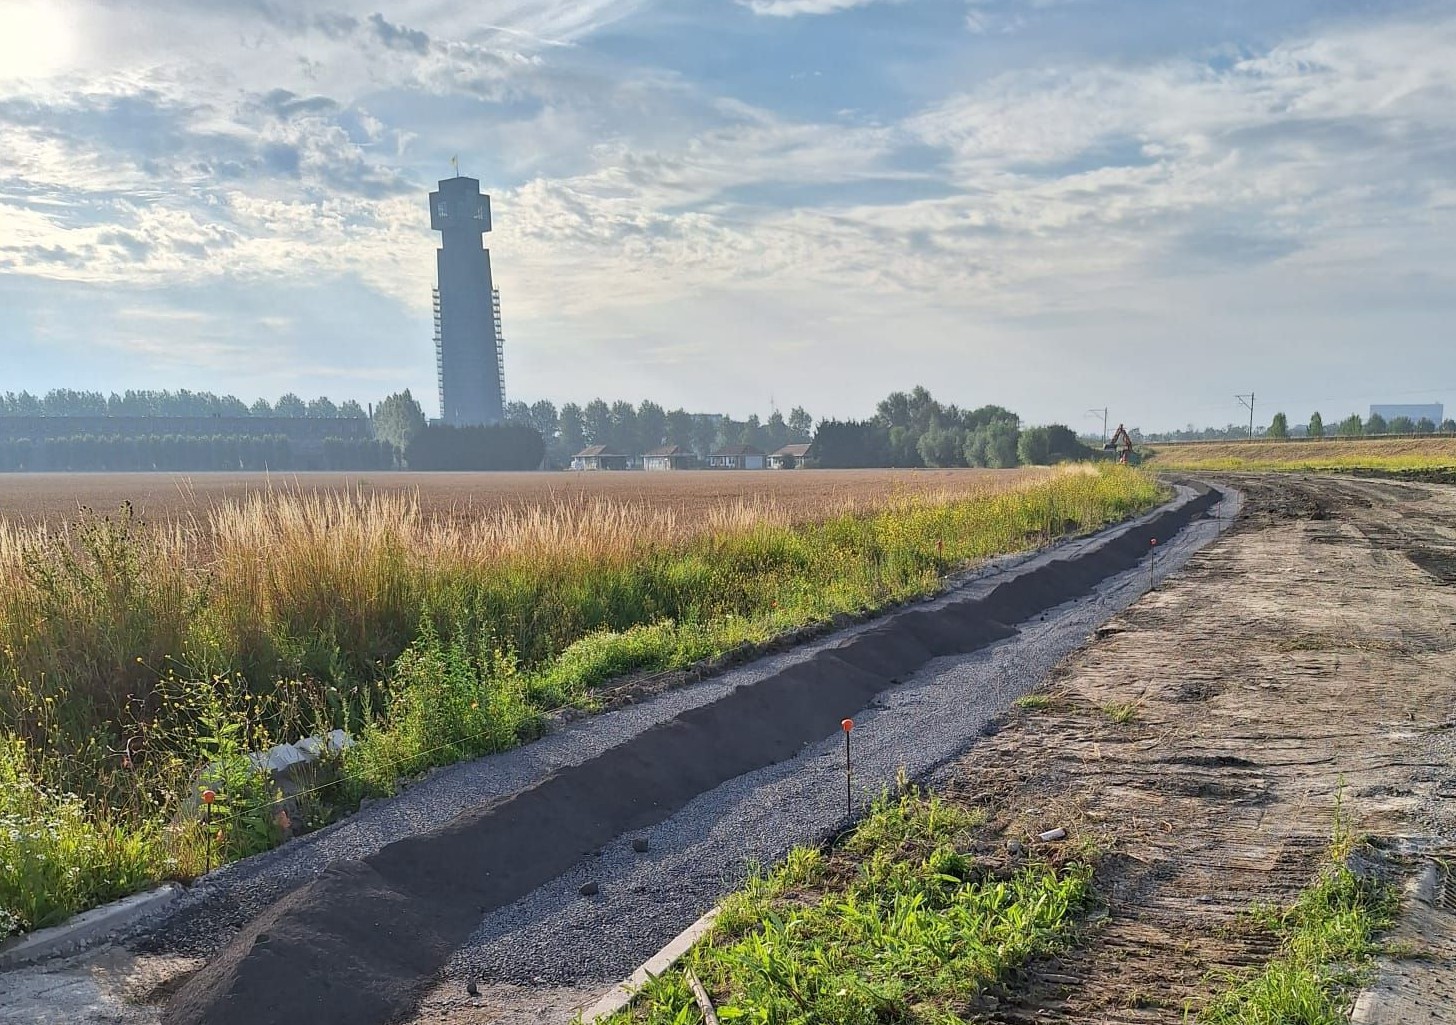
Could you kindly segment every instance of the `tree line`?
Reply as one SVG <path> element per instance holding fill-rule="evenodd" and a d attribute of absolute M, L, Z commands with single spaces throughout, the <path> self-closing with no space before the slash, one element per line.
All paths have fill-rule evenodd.
<path fill-rule="evenodd" d="M 457 428 L 430 423 L 408 389 L 387 397 L 373 409 L 373 440 L 328 438 L 320 445 L 291 444 L 286 436 L 253 437 L 237 433 L 135 437 L 94 435 L 0 442 L 0 470 L 129 470 L 386 469 L 398 467 L 424 470 L 531 469 L 569 466 L 571 457 L 590 445 L 603 445 L 623 455 L 638 456 L 662 445 L 678 445 L 702 458 L 726 446 L 745 443 L 768 453 L 789 443 L 813 443 L 813 461 L 824 467 L 1009 467 L 1097 457 L 1065 424 L 1023 428 L 1019 416 L 1002 406 L 987 405 L 967 410 L 937 401 L 924 386 L 889 394 L 868 420 L 826 420 L 817 425 L 803 406 L 739 420 L 725 415 L 669 409 L 651 400 L 554 404 L 549 401 L 508 403 L 503 425 Z M 290 393 L 273 406 L 262 401 L 248 408 L 235 398 L 204 392 L 127 392 L 102 398 L 100 393 L 55 390 L 40 399 L 8 393 L 0 399 L 0 413 L 11 415 L 94 415 L 187 416 L 225 415 L 292 416 L 367 416 L 353 400 L 336 406 L 324 397 L 307 404 Z"/>
<path fill-rule="evenodd" d="M 977 467 L 1002 468 L 1095 458 L 1099 452 L 1081 443 L 1069 427 L 1058 424 L 1023 429 L 1019 415 L 995 404 L 968 410 L 938 402 L 924 386 L 908 392 L 895 391 L 877 405 L 875 417 L 860 421 L 823 421 L 813 438 L 816 465 L 827 468 L 885 467 Z"/>
<path fill-rule="evenodd" d="M 1438 424 L 1426 417 L 1413 420 L 1405 415 L 1388 420 L 1376 412 L 1363 419 L 1357 412 L 1337 421 L 1327 424 L 1319 411 L 1312 412 L 1305 424 L 1290 424 L 1288 416 L 1283 411 L 1276 413 L 1267 427 L 1256 428 L 1256 435 L 1273 439 L 1296 438 L 1353 437 L 1392 434 L 1456 434 L 1456 421 L 1448 417 Z M 1230 424 L 1223 428 L 1197 428 L 1191 425 L 1182 430 L 1138 434 L 1138 439 L 1149 441 L 1243 440 L 1249 438 L 1249 424 Z"/>
<path fill-rule="evenodd" d="M 622 455 L 637 456 L 664 445 L 679 445 L 702 458 L 729 444 L 749 444 L 768 452 L 793 442 L 809 443 L 813 440 L 814 420 L 802 407 L 794 407 L 786 417 L 776 410 L 764 421 L 754 414 L 742 421 L 720 414 L 691 413 L 679 407 L 671 410 L 649 399 L 638 403 L 595 399 L 585 404 L 565 403 L 559 408 L 549 400 L 508 402 L 504 410 L 504 430 L 443 427 L 429 423 L 418 401 L 407 390 L 388 396 L 374 408 L 374 435 L 399 447 L 410 469 L 471 469 L 481 462 L 493 468 L 521 468 L 536 451 L 535 461 L 527 469 L 569 467 L 571 458 L 588 446 L 603 445 Z"/>
<path fill-rule="evenodd" d="M 240 417 L 366 418 L 369 413 L 353 399 L 336 404 L 325 396 L 306 401 L 291 392 L 283 395 L 274 404 L 260 397 L 250 405 L 231 395 L 220 396 L 210 392 L 129 389 L 119 394 L 67 389 L 54 389 L 39 397 L 26 391 L 0 393 L 0 416 Z"/>
<path fill-rule="evenodd" d="M 0 472 L 155 471 L 274 471 L 305 470 L 381 470 L 398 468 L 398 450 L 390 443 L 368 439 L 325 438 L 321 446 L 298 447 L 284 435 L 217 435 L 154 435 L 141 437 L 80 435 L 32 441 L 28 439 L 0 440 Z"/>
<path fill-rule="evenodd" d="M 1265 434 L 1272 438 L 1284 438 L 1301 435 L 1317 439 L 1329 435 L 1346 437 L 1391 434 L 1456 434 L 1456 420 L 1447 418 L 1439 425 L 1426 416 L 1413 421 L 1409 416 L 1397 416 L 1388 421 L 1380 413 L 1373 413 L 1363 421 L 1358 414 L 1352 414 L 1335 424 L 1332 429 L 1327 429 L 1320 413 L 1316 410 L 1309 418 L 1301 433 L 1296 427 L 1293 434 L 1283 411 L 1276 414 Z"/>
<path fill-rule="evenodd" d="M 775 409 L 765 420 L 754 414 L 741 421 L 722 414 L 688 412 L 684 408 L 669 409 L 649 399 L 636 404 L 621 399 L 609 403 L 599 397 L 585 404 L 565 403 L 558 409 L 551 401 L 509 402 L 505 409 L 505 422 L 530 426 L 537 430 L 545 444 L 550 465 L 569 466 L 571 457 L 590 445 L 604 445 L 622 455 L 637 456 L 663 445 L 677 445 L 695 453 L 700 459 L 727 445 L 747 444 L 769 452 L 791 443 L 808 443 L 813 439 L 814 420 L 804 408 L 796 405 L 787 416 Z"/>

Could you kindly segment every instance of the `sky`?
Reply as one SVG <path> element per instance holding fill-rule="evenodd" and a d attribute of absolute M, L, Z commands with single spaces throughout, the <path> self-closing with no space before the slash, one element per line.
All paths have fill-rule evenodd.
<path fill-rule="evenodd" d="M 436 414 L 430 295 L 438 237 L 429 232 L 427 193 L 458 164 L 491 195 L 494 230 L 486 237 L 502 302 L 508 400 L 625 398 L 742 416 L 801 404 L 817 417 L 861 417 L 887 392 L 923 384 L 944 402 L 1009 405 L 1029 421 L 1101 428 L 1093 406 L 1144 430 L 1244 420 L 1236 394 L 1254 392 L 1259 423 L 1281 409 L 1297 424 L 1318 408 L 1327 421 L 1375 403 L 1456 400 L 1456 4 L 1328 0 L 214 0 L 0 0 L 0 390 L 187 388 L 271 399 L 286 391 L 370 402 L 407 386 Z"/>

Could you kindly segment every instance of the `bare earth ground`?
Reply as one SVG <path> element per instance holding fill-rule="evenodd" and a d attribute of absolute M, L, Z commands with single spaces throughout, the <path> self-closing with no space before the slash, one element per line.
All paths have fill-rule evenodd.
<path fill-rule="evenodd" d="M 272 488 L 309 491 L 418 492 L 426 513 L 442 516 L 478 516 L 505 507 L 546 506 L 593 498 L 667 506 L 685 515 L 746 500 L 768 500 L 810 515 L 836 505 L 898 493 L 916 494 L 994 490 L 1047 471 L 952 469 L 944 470 L 861 470 L 467 473 L 150 473 L 0 474 L 0 519 L 56 522 L 75 517 L 81 507 L 108 514 L 129 501 L 137 514 L 152 521 L 205 515 L 212 506 Z"/>
<path fill-rule="evenodd" d="M 1443 884 L 1441 860 L 1456 855 L 1456 809 L 1450 804 L 1456 720 L 1456 492 L 1449 488 L 1312 478 L 1244 478 L 1247 506 L 1236 529 L 1194 557 L 1181 573 L 1098 632 L 1097 641 L 1066 662 L 1044 688 L 1053 706 L 1025 712 L 960 763 L 954 788 L 966 798 L 990 803 L 1013 838 L 1061 825 L 1111 851 L 1097 879 L 1108 906 L 1081 950 L 1037 967 L 979 1020 L 997 1022 L 1174 1023 L 1219 988 L 1219 977 L 1266 961 L 1272 942 L 1240 917 L 1258 904 L 1287 903 L 1312 876 L 1329 841 L 1337 792 L 1356 831 L 1372 835 L 1392 873 L 1403 877 L 1429 865 Z M 1410 957 L 1385 963 L 1383 986 L 1399 993 L 1365 1021 L 1417 1023 L 1456 1020 L 1456 921 L 1437 884 L 1433 908 L 1407 901 L 1407 919 L 1396 932 Z M 1136 720 L 1119 726 L 1106 709 L 1123 702 L 1136 705 Z"/>
<path fill-rule="evenodd" d="M 1221 973 L 1242 971 L 1268 959 L 1273 943 L 1242 918 L 1255 905 L 1289 902 L 1319 864 L 1330 836 L 1337 793 L 1354 828 L 1375 838 L 1383 870 L 1403 880 L 1426 877 L 1425 902 L 1410 896 L 1394 936 L 1401 943 L 1355 1021 L 1410 1025 L 1451 1021 L 1456 985 L 1456 880 L 1447 886 L 1444 863 L 1456 855 L 1456 617 L 1456 488 L 1324 477 L 1252 476 L 1233 479 L 1248 497 L 1240 522 L 1066 660 L 1042 688 L 1052 706 L 1019 711 L 950 770 L 948 788 L 962 799 L 987 805 L 1004 840 L 1036 845 L 1033 836 L 1057 825 L 1107 851 L 1097 882 L 1104 900 L 1078 950 L 1036 966 L 967 1015 L 971 1021 L 1001 1023 L 1179 1023 L 1221 986 Z M 125 1001 L 126 966 L 112 966 L 99 954 L 52 968 L 47 978 L 0 976 L 0 985 L 75 987 L 87 978 L 109 980 L 56 1016 L 16 1019 L 37 1022 L 151 1022 L 151 1011 Z M 500 1025 L 500 1006 L 533 1007 L 536 1021 L 565 1020 L 564 1007 L 587 997 L 544 989 L 507 994 L 490 991 L 470 1002 L 427 999 L 419 1019 L 456 1025 Z M 1107 708 L 1126 703 L 1137 709 L 1133 721 L 1118 725 Z"/>

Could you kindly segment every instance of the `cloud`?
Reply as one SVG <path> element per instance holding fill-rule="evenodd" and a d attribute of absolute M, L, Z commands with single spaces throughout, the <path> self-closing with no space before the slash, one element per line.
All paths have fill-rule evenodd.
<path fill-rule="evenodd" d="M 385 20 L 381 14 L 373 13 L 368 20 L 374 31 L 376 37 L 388 48 L 411 50 L 421 55 L 430 51 L 430 37 L 424 32 L 395 25 Z"/>
<path fill-rule="evenodd" d="M 719 352 L 767 353 L 841 344 L 874 367 L 876 339 L 893 349 L 995 363 L 1008 340 L 1151 330 L 1203 312 L 1209 325 L 1243 302 L 1278 308 L 1441 294 L 1456 272 L 1444 247 L 1456 222 L 1456 123 L 1456 18 L 1439 13 L 1311 25 L 1275 43 L 1177 47 L 1153 57 L 974 60 L 934 73 L 936 89 L 856 106 L 836 95 L 848 73 L 800 50 L 780 68 L 767 47 L 751 54 L 773 91 L 656 66 L 641 42 L 680 23 L 631 1 L 589 4 L 402 0 L 387 11 L 340 1 L 328 9 L 254 3 L 222 10 L 201 0 L 159 0 L 144 7 L 102 6 L 87 69 L 7 85 L 0 103 L 0 263 L 9 278 L 143 294 L 165 309 L 172 289 L 216 289 L 270 311 L 272 291 L 306 281 L 326 306 L 365 293 L 399 311 L 396 326 L 427 350 L 433 258 L 422 196 L 455 151 L 493 194 L 495 263 L 515 375 L 545 392 L 552 362 L 582 365 L 593 344 L 631 350 L 635 365 L 678 374 L 695 358 L 715 377 Z M 973 4 L 989 31 L 1024 30 L 1015 40 L 966 38 L 967 53 L 987 55 L 1046 30 L 1040 3 Z M 832 47 L 833 20 L 782 29 L 731 10 L 752 41 L 800 34 Z M 856 0 L 756 0 L 753 14 L 784 17 L 849 9 Z M 322 365 L 301 350 L 312 326 L 290 309 L 297 365 Z M 362 322 L 369 344 L 393 355 L 395 341 Z M 911 38 L 922 9 L 897 9 Z M 794 74 L 813 64 L 827 68 L 822 80 Z M 914 62 L 919 38 L 893 57 Z"/>
<path fill-rule="evenodd" d="M 737 0 L 742 5 L 759 15 L 786 18 L 804 15 L 825 15 L 881 2 L 883 0 Z"/>

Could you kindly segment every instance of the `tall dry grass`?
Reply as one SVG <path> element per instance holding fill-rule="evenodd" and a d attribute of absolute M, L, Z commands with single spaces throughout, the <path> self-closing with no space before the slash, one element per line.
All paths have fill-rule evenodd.
<path fill-rule="evenodd" d="M 503 508 L 479 517 L 427 515 L 417 494 L 275 490 L 177 522 L 143 525 L 125 511 L 59 528 L 0 522 L 0 732 L 20 739 L 26 764 L 16 777 L 78 794 L 96 820 L 134 830 L 166 820 L 186 801 L 196 765 L 215 756 L 218 736 L 247 749 L 338 726 L 363 737 L 350 769 L 368 788 L 382 788 L 401 773 L 507 745 L 531 734 L 541 710 L 564 703 L 591 704 L 593 688 L 627 671 L 675 667 L 790 628 L 927 592 L 954 566 L 1118 519 L 1154 503 L 1159 491 L 1150 477 L 1124 469 L 1087 467 L 987 478 L 974 493 L 926 497 L 886 488 L 818 511 L 742 500 L 684 517 L 667 506 L 579 499 L 546 506 Z"/>

